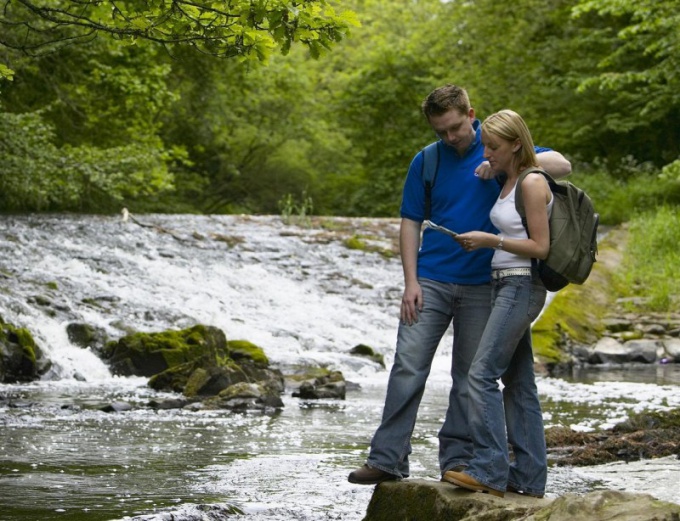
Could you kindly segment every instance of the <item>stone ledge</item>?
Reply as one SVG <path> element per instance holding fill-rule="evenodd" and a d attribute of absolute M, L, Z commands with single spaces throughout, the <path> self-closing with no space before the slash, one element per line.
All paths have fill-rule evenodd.
<path fill-rule="evenodd" d="M 680 505 L 657 500 L 650 495 L 627 493 L 607 490 L 592 492 L 582 496 L 567 494 L 556 499 L 538 499 L 507 492 L 503 499 L 485 494 L 470 492 L 445 482 L 419 479 L 408 479 L 400 481 L 387 481 L 376 486 L 363 521 L 517 521 L 597 521 L 601 520 L 630 521 L 678 521 L 680 517 Z"/>

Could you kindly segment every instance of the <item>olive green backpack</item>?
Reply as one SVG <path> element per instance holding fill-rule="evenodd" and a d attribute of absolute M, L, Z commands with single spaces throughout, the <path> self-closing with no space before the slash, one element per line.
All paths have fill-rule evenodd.
<path fill-rule="evenodd" d="M 591 199 L 585 192 L 568 181 L 556 181 L 544 170 L 537 168 L 530 168 L 520 173 L 515 190 L 515 206 L 529 235 L 522 197 L 521 185 L 526 175 L 533 172 L 542 174 L 547 180 L 554 197 L 552 212 L 549 220 L 550 232 L 550 252 L 545 260 L 533 260 L 538 269 L 542 281 L 548 291 L 556 291 L 563 288 L 569 283 L 582 284 L 586 281 L 596 260 L 597 250 L 597 233 L 600 215 L 595 212 Z"/>

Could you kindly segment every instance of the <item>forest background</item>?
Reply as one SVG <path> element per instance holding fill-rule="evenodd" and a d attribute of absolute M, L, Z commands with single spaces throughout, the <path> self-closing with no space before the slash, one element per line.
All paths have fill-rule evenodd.
<path fill-rule="evenodd" d="M 501 108 L 512 108 L 524 116 L 537 144 L 559 150 L 573 162 L 572 182 L 589 191 L 604 224 L 628 223 L 638 252 L 629 257 L 625 292 L 653 291 L 651 307 L 668 310 L 677 305 L 680 225 L 680 0 L 518 0 L 509 4 L 488 0 L 336 0 L 246 0 L 199 2 L 160 0 L 1 0 L 0 25 L 0 212 L 116 213 L 126 206 L 131 212 L 289 214 L 397 217 L 404 177 L 413 155 L 435 137 L 420 111 L 420 102 L 433 88 L 449 82 L 466 87 L 480 120 Z"/>

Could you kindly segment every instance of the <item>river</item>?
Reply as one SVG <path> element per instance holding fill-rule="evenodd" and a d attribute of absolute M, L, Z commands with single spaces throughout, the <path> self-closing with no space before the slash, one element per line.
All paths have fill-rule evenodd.
<path fill-rule="evenodd" d="M 401 269 L 397 258 L 345 247 L 346 228 L 377 249 L 391 249 L 398 226 L 397 220 L 329 219 L 321 226 L 287 226 L 276 217 L 224 216 L 140 216 L 137 223 L 114 217 L 56 215 L 52 216 L 4 216 L 0 228 L 1 315 L 6 321 L 28 328 L 54 366 L 39 383 L 0 385 L 0 518 L 4 521 L 45 520 L 200 519 L 361 521 L 374 488 L 347 483 L 347 473 L 363 463 L 371 436 L 380 419 L 388 370 L 348 352 L 362 342 L 382 353 L 389 368 L 393 354 L 397 312 L 401 294 Z M 82 321 L 103 329 L 113 340 L 131 330 L 156 331 L 202 323 L 222 328 L 229 339 L 246 339 L 261 345 L 273 364 L 285 373 L 299 367 L 320 365 L 342 371 L 351 386 L 346 400 L 302 401 L 286 392 L 282 411 L 241 413 L 222 411 L 151 410 L 146 403 L 171 396 L 150 391 L 144 378 L 114 378 L 92 352 L 69 343 L 65 325 Z M 586 431 L 611 426 L 633 411 L 680 407 L 680 370 L 674 364 L 581 372 L 568 379 L 538 378 L 546 425 L 566 425 Z M 643 492 L 680 504 L 680 462 L 672 457 L 656 460 L 582 468 L 550 467 L 548 497 L 603 488 Z M 412 477 L 438 480 L 436 435 L 445 411 L 451 339 L 450 331 L 439 349 L 418 418 L 413 440 Z M 98 409 L 117 400 L 135 405 L 132 411 L 107 414 Z M 238 508 L 243 514 L 224 515 L 229 504 Z"/>

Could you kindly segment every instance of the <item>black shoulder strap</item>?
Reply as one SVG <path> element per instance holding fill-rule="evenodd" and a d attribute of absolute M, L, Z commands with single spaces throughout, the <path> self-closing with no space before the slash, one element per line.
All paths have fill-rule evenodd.
<path fill-rule="evenodd" d="M 424 207 L 425 220 L 429 220 L 431 217 L 431 210 L 432 188 L 434 185 L 438 171 L 439 165 L 439 141 L 430 144 L 422 150 L 423 156 L 423 167 L 422 174 L 425 190 L 425 209 Z"/>

